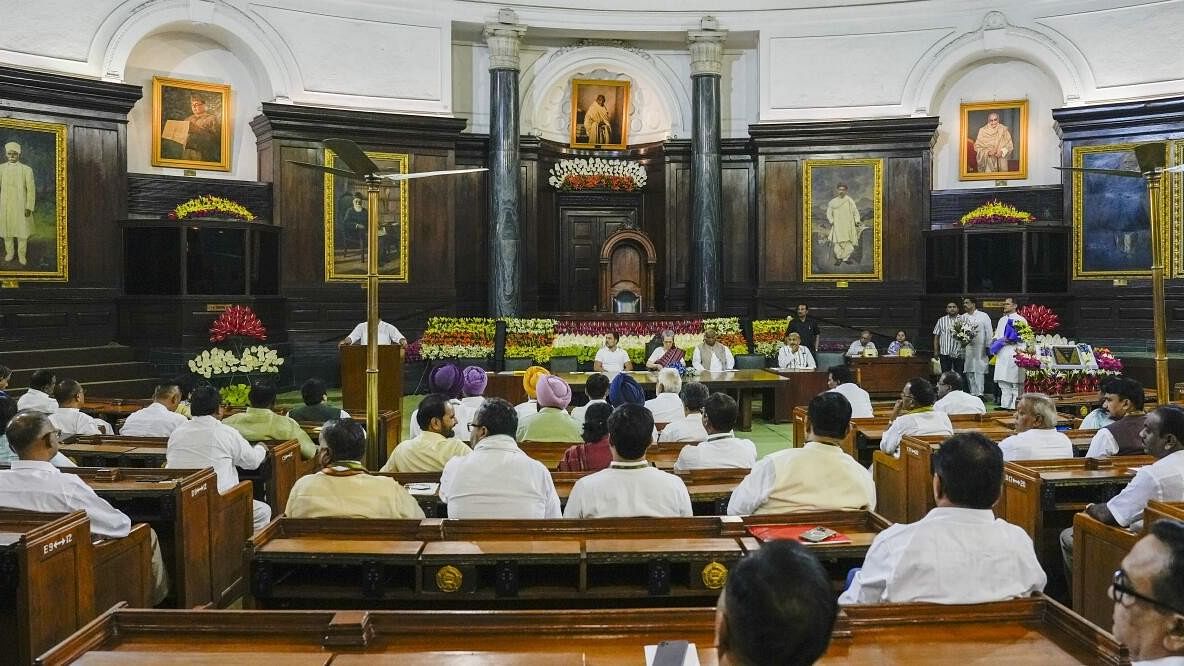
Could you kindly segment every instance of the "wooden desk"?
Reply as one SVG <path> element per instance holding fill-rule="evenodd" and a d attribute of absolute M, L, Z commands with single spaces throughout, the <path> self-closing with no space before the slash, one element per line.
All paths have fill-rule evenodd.
<path fill-rule="evenodd" d="M 1149 532 L 1146 527 L 1161 519 L 1184 520 L 1184 502 L 1166 503 L 1152 500 L 1144 511 L 1144 529 L 1137 533 L 1127 529 L 1103 524 L 1084 513 L 1077 513 L 1073 519 L 1074 539 L 1072 585 L 1073 610 L 1106 631 L 1112 631 L 1114 603 L 1108 593 L 1114 572 L 1118 570 L 1122 561 L 1137 541 Z"/>
<path fill-rule="evenodd" d="M 4 645 L 5 662 L 15 657 L 15 663 L 29 664 L 36 655 L 72 634 L 94 617 L 94 564 L 89 521 L 83 510 L 65 514 L 49 514 L 2 509 L 0 513 L 0 603 L 0 637 Z"/>
<path fill-rule="evenodd" d="M 401 411 L 386 410 L 379 413 L 380 428 L 379 433 L 379 444 L 388 457 L 395 447 L 401 441 Z M 318 442 L 321 429 L 323 422 L 310 422 L 298 421 L 301 428 L 308 433 L 314 442 Z M 366 415 L 364 411 L 350 413 L 350 417 L 366 426 Z"/>
<path fill-rule="evenodd" d="M 870 465 L 874 452 L 880 449 L 880 444 L 883 436 L 891 426 L 891 418 L 875 416 L 869 419 L 851 419 L 852 431 L 847 438 L 853 441 L 852 447 L 855 457 L 865 466 Z M 965 415 L 951 415 L 950 418 L 954 433 L 969 432 L 979 432 L 991 438 L 1000 439 L 1015 433 L 995 423 L 984 415 L 978 414 L 967 414 Z"/>
<path fill-rule="evenodd" d="M 890 455 L 876 449 L 873 454 L 872 473 L 876 491 L 876 511 L 893 523 L 907 522 L 907 502 L 905 472 L 905 459 Z"/>
<path fill-rule="evenodd" d="M 777 386 L 770 401 L 768 394 L 763 402 L 764 418 L 771 422 L 782 423 L 792 421 L 798 407 L 805 408 L 816 395 L 827 390 L 828 373 L 826 369 L 808 370 L 784 370 L 777 368 L 768 368 L 769 372 L 782 376 L 788 380 L 787 384 Z M 795 437 L 795 446 L 799 446 L 798 441 Z"/>
<path fill-rule="evenodd" d="M 1096 392 L 1055 395 L 1049 396 L 1056 402 L 1058 411 L 1065 414 L 1082 418 L 1099 405 L 1099 398 Z M 1151 412 L 1158 404 L 1158 395 L 1154 389 L 1148 388 L 1143 390 L 1145 398 L 1144 411 Z"/>
<path fill-rule="evenodd" d="M 884 356 L 875 358 L 847 357 L 847 362 L 855 376 L 857 384 L 874 397 L 898 397 L 905 384 L 914 377 L 928 378 L 932 375 L 930 358 L 926 356 L 900 357 L 889 357 Z"/>
<path fill-rule="evenodd" d="M 690 640 L 699 650 L 700 662 L 707 666 L 717 663 L 714 648 L 714 608 L 455 611 L 161 611 L 114 609 L 44 654 L 38 664 L 62 666 L 84 656 L 118 660 L 121 666 L 159 663 L 165 656 L 191 659 L 185 663 L 218 665 L 254 663 L 293 665 L 332 663 L 336 666 L 367 664 L 431 665 L 587 664 L 599 666 L 642 662 L 643 646 L 670 639 Z M 837 620 L 828 652 L 819 663 L 868 665 L 905 664 L 924 666 L 978 660 L 988 664 L 1129 664 L 1129 655 L 1113 638 L 1045 596 L 1033 598 L 969 606 L 940 606 L 928 604 L 893 604 L 847 607 Z M 113 661 L 79 662 L 109 664 Z"/>

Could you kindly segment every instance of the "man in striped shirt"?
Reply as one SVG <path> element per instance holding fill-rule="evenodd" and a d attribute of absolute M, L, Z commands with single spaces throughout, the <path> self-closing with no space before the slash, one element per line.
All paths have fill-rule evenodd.
<path fill-rule="evenodd" d="M 957 302 L 951 301 L 945 305 L 945 316 L 938 319 L 933 330 L 934 341 L 933 348 L 939 357 L 942 373 L 953 370 L 962 375 L 964 362 L 963 357 L 963 349 L 960 343 L 954 336 L 953 328 L 959 313 L 959 308 Z"/>

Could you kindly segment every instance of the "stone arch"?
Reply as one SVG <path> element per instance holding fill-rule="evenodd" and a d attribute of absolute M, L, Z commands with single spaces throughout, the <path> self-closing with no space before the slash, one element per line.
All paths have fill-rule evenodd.
<path fill-rule="evenodd" d="M 568 143 L 571 96 L 570 80 L 574 78 L 629 80 L 631 84 L 630 134 L 628 143 L 635 144 L 662 141 L 685 132 L 689 124 L 690 101 L 688 89 L 669 67 L 644 52 L 621 45 L 579 45 L 560 49 L 537 61 L 522 74 L 522 131 L 561 143 Z"/>

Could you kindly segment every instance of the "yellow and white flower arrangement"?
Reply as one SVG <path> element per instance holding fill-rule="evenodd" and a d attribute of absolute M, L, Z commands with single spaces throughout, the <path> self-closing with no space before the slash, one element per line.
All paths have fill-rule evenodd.
<path fill-rule="evenodd" d="M 168 214 L 168 218 L 180 220 L 205 217 L 237 219 L 247 221 L 256 220 L 255 215 L 242 205 L 225 198 L 211 195 L 203 195 L 180 204 Z"/>

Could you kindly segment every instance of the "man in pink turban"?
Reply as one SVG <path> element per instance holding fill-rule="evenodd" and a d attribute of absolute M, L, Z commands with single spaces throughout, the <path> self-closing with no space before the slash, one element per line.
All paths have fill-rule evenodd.
<path fill-rule="evenodd" d="M 571 442 L 577 443 L 582 441 L 580 425 L 565 411 L 571 400 L 571 388 L 564 380 L 556 376 L 547 374 L 539 378 L 536 387 L 536 392 L 539 409 L 537 413 L 520 419 L 517 430 L 517 441 Z"/>

